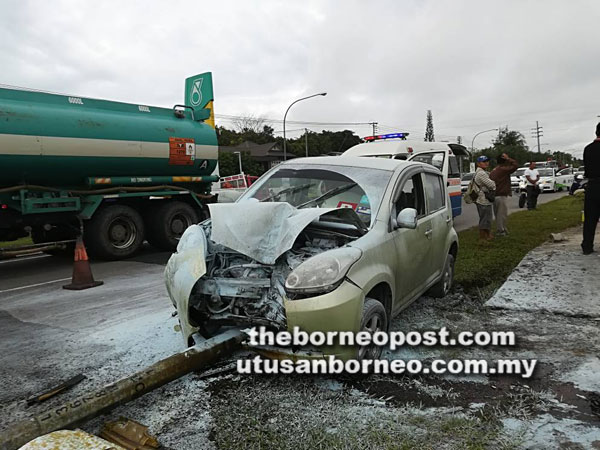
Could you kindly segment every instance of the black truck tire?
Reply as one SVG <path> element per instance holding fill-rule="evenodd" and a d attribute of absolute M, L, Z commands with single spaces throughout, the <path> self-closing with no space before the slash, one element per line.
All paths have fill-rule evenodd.
<path fill-rule="evenodd" d="M 182 234 L 190 225 L 198 223 L 198 216 L 195 210 L 189 204 L 178 201 L 167 201 L 158 207 L 154 213 L 146 214 L 147 238 L 150 244 L 159 249 L 170 251 L 175 250 Z"/>
<path fill-rule="evenodd" d="M 141 216 L 134 208 L 124 205 L 112 205 L 100 208 L 85 226 L 85 233 L 84 237 L 86 245 L 89 249 L 91 254 L 103 259 L 114 260 L 127 258 L 132 256 L 140 249 L 145 237 L 145 227 Z"/>

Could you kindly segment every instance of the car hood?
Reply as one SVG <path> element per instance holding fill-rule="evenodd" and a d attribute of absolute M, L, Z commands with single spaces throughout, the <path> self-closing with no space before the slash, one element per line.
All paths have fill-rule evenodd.
<path fill-rule="evenodd" d="M 347 208 L 309 208 L 297 209 L 286 202 L 258 202 L 249 201 L 233 204 L 209 204 L 212 223 L 212 230 L 211 239 L 215 242 L 238 252 L 264 264 L 274 264 L 277 258 L 291 248 L 299 234 L 312 222 L 325 215 L 366 231 L 365 227 L 354 210 Z"/>

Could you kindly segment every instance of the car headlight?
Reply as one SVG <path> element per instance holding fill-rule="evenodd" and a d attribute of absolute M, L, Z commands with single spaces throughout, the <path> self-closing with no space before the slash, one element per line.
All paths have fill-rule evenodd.
<path fill-rule="evenodd" d="M 312 257 L 305 261 L 289 274 L 286 280 L 285 285 L 286 290 L 292 293 L 300 293 L 304 294 L 317 293 L 326 293 L 332 291 L 337 288 L 344 278 L 353 264 L 360 259 L 362 252 L 358 249 L 351 247 L 348 247 L 327 251 Z"/>

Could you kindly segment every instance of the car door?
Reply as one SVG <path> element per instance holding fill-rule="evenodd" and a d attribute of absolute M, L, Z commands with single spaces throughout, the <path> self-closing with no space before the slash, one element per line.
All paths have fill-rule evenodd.
<path fill-rule="evenodd" d="M 422 291 L 422 287 L 430 275 L 431 268 L 430 260 L 432 241 L 431 236 L 432 232 L 431 219 L 427 214 L 422 174 L 423 170 L 419 168 L 409 173 L 399 184 L 393 196 L 392 215 L 394 219 L 403 208 L 413 208 L 417 210 L 417 225 L 415 229 L 401 228 L 395 228 L 391 230 L 395 247 L 396 263 L 396 292 L 394 297 L 398 300 L 394 306 L 394 314 L 398 311 Z"/>
<path fill-rule="evenodd" d="M 431 251 L 429 276 L 426 280 L 427 284 L 438 279 L 444 266 L 446 257 L 446 248 L 448 231 L 453 226 L 451 209 L 448 206 L 448 195 L 441 175 L 436 173 L 426 171 L 423 175 L 425 196 L 426 200 L 427 214 L 431 228 L 431 232 L 429 236 L 431 243 Z"/>
<path fill-rule="evenodd" d="M 557 183 L 559 183 L 561 188 L 569 188 L 573 182 L 573 172 L 571 168 L 565 168 L 557 173 Z"/>

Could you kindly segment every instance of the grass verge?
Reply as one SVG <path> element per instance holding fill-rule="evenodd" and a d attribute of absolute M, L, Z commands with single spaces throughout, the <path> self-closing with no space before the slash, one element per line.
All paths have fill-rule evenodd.
<path fill-rule="evenodd" d="M 501 284 L 529 251 L 540 245 L 548 239 L 550 234 L 560 232 L 577 225 L 581 223 L 582 198 L 567 196 L 538 206 L 538 210 L 530 211 L 524 210 L 509 215 L 508 222 L 509 236 L 496 238 L 490 242 L 478 243 L 479 234 L 477 227 L 460 232 L 459 237 L 460 249 L 455 268 L 455 282 L 460 285 L 469 293 L 489 294 Z"/>
<path fill-rule="evenodd" d="M 16 240 L 14 241 L 0 242 L 0 248 L 8 248 L 20 246 L 25 245 L 32 245 L 33 243 L 32 239 L 28 236 Z"/>
<path fill-rule="evenodd" d="M 353 389 L 328 389 L 327 383 L 319 385 L 317 378 L 253 376 L 219 381 L 211 383 L 211 414 L 213 418 L 213 429 L 211 436 L 218 449 L 283 449 L 292 448 L 297 450 L 328 449 L 401 450 L 468 449 L 472 450 L 495 449 L 512 449 L 517 447 L 516 439 L 505 434 L 496 422 L 483 420 L 457 411 L 428 409 L 413 405 L 402 407 L 393 407 Z"/>

